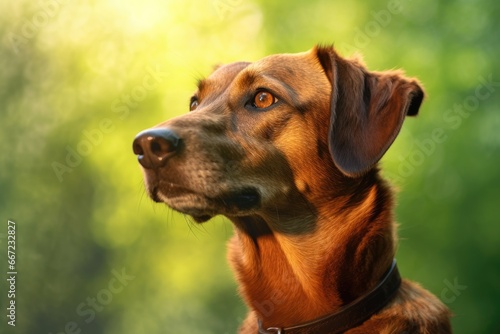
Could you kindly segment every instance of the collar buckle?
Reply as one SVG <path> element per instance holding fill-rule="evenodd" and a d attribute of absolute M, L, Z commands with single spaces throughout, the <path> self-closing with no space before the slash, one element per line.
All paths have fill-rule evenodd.
<path fill-rule="evenodd" d="M 266 329 L 263 328 L 262 322 L 259 318 L 258 323 L 258 329 L 259 327 L 258 333 L 261 334 L 282 334 L 284 333 L 282 328 L 276 327 L 270 327 Z"/>

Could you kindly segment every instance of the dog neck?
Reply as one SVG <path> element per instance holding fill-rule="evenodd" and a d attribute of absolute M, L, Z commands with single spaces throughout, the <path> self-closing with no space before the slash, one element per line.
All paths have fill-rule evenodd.
<path fill-rule="evenodd" d="M 313 320 L 336 311 L 340 308 L 366 293 L 375 287 L 390 265 L 394 255 L 394 244 L 391 191 L 377 175 L 372 182 L 359 183 L 363 188 L 348 192 L 357 196 L 333 194 L 334 200 L 326 200 L 313 209 L 310 205 L 298 206 L 302 214 L 284 215 L 274 214 L 232 218 L 236 228 L 236 235 L 229 244 L 229 258 L 240 284 L 241 292 L 247 303 L 256 313 L 264 326 L 275 326 L 286 327 Z M 278 230 L 278 226 L 303 226 L 303 230 L 286 233 Z"/>

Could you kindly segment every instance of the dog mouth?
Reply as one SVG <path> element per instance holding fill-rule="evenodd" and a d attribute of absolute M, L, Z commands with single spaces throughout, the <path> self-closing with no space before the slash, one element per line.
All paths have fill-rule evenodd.
<path fill-rule="evenodd" d="M 261 197 L 259 193 L 254 187 L 243 188 L 243 189 L 230 192 L 227 194 L 220 197 L 220 200 L 224 206 L 230 208 L 234 208 L 237 210 L 244 211 L 253 209 L 259 206 Z"/>
<path fill-rule="evenodd" d="M 196 222 L 201 223 L 206 221 L 219 214 L 230 216 L 239 216 L 247 214 L 260 206 L 261 200 L 261 196 L 258 190 L 254 187 L 242 187 L 234 190 L 224 191 L 219 194 L 212 196 L 186 188 L 180 185 L 169 182 L 165 183 L 161 182 L 161 184 L 151 189 L 150 196 L 156 202 L 163 202 L 176 211 L 192 216 Z"/>

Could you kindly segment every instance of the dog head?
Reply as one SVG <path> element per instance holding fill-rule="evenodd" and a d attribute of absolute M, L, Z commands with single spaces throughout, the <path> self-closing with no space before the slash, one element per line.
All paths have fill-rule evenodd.
<path fill-rule="evenodd" d="M 189 104 L 190 112 L 137 134 L 132 147 L 143 168 L 147 191 L 155 201 L 164 202 L 174 209 L 192 216 L 200 223 L 217 214 L 236 216 L 281 214 L 290 217 L 314 214 L 316 209 L 311 203 L 318 205 L 363 182 L 365 176 L 376 172 L 376 164 L 392 143 L 400 130 L 405 116 L 417 115 L 423 96 L 423 91 L 416 80 L 405 78 L 401 72 L 369 72 L 359 61 L 343 59 L 330 47 L 317 47 L 305 53 L 272 55 L 253 63 L 240 62 L 218 67 L 210 76 L 200 82 Z"/>

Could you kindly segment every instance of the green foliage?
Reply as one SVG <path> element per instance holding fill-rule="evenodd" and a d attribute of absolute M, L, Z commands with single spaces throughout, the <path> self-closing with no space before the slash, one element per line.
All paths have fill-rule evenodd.
<path fill-rule="evenodd" d="M 159 205 L 150 203 L 143 189 L 142 176 L 131 150 L 131 141 L 137 132 L 188 110 L 188 100 L 198 78 L 208 74 L 214 64 L 240 60 L 255 60 L 270 53 L 305 51 L 317 43 L 333 44 L 344 54 L 362 53 L 369 69 L 404 68 L 408 75 L 420 78 L 428 94 L 418 119 L 407 121 L 401 135 L 382 162 L 388 178 L 400 189 L 397 218 L 400 223 L 399 265 L 404 276 L 420 282 L 447 303 L 454 313 L 455 333 L 495 333 L 500 329 L 500 321 L 494 312 L 500 308 L 500 226 L 499 213 L 500 115 L 499 111 L 500 69 L 498 61 L 499 3 L 491 0 L 475 1 L 309 1 L 216 0 L 204 1 L 94 1 L 77 3 L 63 0 L 23 1 L 0 3 L 0 151 L 0 211 L 4 224 L 0 233 L 1 252 L 6 253 L 7 218 L 17 222 L 17 311 L 16 328 L 8 327 L 3 316 L 1 333 L 53 334 L 80 328 L 83 333 L 234 333 L 246 312 L 225 259 L 225 242 L 232 233 L 230 223 L 219 217 L 201 227 Z M 0 303 L 5 313 L 7 283 L 2 279 Z M 117 284 L 116 274 L 124 269 L 130 280 Z M 7 272 L 6 255 L 1 255 L 0 269 Z M 449 288 L 457 281 L 462 288 Z M 100 304 L 90 307 L 93 298 Z"/>

